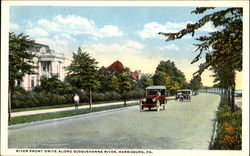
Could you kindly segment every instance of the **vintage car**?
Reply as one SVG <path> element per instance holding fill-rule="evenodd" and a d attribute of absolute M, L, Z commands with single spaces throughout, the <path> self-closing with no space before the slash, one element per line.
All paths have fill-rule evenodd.
<path fill-rule="evenodd" d="M 143 111 L 145 107 L 146 109 L 147 107 L 150 111 L 151 109 L 152 108 L 156 108 L 157 111 L 159 111 L 162 107 L 165 111 L 167 102 L 166 97 L 166 87 L 164 86 L 148 86 L 146 89 L 146 98 L 141 100 L 140 101 L 140 110 Z"/>
<path fill-rule="evenodd" d="M 186 100 L 191 101 L 192 90 L 188 89 L 184 89 L 182 90 L 177 90 L 176 93 L 176 100 L 182 101 Z"/>

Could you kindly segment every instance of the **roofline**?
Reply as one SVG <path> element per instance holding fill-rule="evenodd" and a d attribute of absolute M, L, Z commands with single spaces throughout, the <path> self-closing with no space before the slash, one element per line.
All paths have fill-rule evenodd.
<path fill-rule="evenodd" d="M 155 85 L 157 86 L 149 86 L 145 88 L 147 89 L 166 89 L 166 86 L 159 86 Z"/>
<path fill-rule="evenodd" d="M 181 90 L 176 90 L 179 91 L 193 91 L 190 89 L 183 89 Z"/>
<path fill-rule="evenodd" d="M 38 43 L 35 42 L 34 44 L 38 45 L 45 46 L 49 48 L 49 46 L 47 45 L 42 44 Z"/>

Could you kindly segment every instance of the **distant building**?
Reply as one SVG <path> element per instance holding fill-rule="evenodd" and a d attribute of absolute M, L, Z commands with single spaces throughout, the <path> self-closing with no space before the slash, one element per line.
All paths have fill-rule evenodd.
<path fill-rule="evenodd" d="M 103 66 L 99 69 L 99 73 L 106 74 L 110 74 L 110 72 L 115 71 L 121 71 L 125 70 L 125 66 L 119 61 L 118 60 L 116 61 L 106 68 Z M 131 78 L 136 81 L 140 79 L 141 77 L 141 72 L 139 69 L 137 72 L 137 70 L 133 72 L 131 72 Z"/>
<path fill-rule="evenodd" d="M 110 65 L 110 66 L 106 68 L 106 71 L 114 70 L 123 71 L 125 69 L 123 65 L 120 61 L 116 60 L 118 61 L 116 61 Z"/>
<path fill-rule="evenodd" d="M 141 79 L 141 75 L 142 75 L 140 70 L 137 71 L 137 70 L 133 72 L 132 71 L 131 76 L 133 80 L 137 80 Z"/>
<path fill-rule="evenodd" d="M 33 59 L 34 63 L 33 65 L 37 67 L 37 69 L 36 67 L 33 74 L 25 74 L 25 75 L 22 82 L 18 82 L 18 85 L 23 87 L 23 88 L 27 90 L 31 90 L 36 86 L 40 85 L 40 80 L 42 76 L 49 78 L 54 75 L 58 75 L 58 80 L 59 78 L 62 82 L 64 79 L 64 66 L 65 58 L 63 53 L 57 53 L 53 50 L 50 49 L 49 46 L 36 43 L 35 43 L 34 47 L 27 50 L 27 51 L 36 55 Z"/>

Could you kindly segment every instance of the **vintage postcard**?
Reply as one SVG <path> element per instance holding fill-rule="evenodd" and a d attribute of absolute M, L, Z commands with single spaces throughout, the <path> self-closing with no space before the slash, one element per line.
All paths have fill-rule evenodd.
<path fill-rule="evenodd" d="M 177 156 L 181 155 L 204 156 L 212 155 L 243 156 L 249 155 L 249 32 L 249 1 L 230 1 L 71 1 L 3 1 L 1 23 L 1 151 L 1 155 L 7 156 L 12 155 L 106 155 L 166 155 Z"/>

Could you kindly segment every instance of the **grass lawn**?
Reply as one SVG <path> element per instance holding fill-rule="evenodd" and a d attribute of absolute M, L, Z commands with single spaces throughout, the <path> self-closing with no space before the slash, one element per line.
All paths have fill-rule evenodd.
<path fill-rule="evenodd" d="M 18 108 L 10 110 L 13 112 L 20 112 L 24 111 L 39 110 L 48 109 L 57 108 L 72 107 L 76 106 L 73 104 L 75 103 L 70 103 L 72 104 L 64 104 L 58 105 L 42 106 L 36 107 L 22 108 Z M 105 101 L 93 102 L 93 104 L 109 103 L 116 102 L 123 102 L 123 100 L 119 100 L 121 101 Z M 89 103 L 87 102 L 85 103 L 80 103 L 80 105 L 78 106 L 89 105 Z"/>
<path fill-rule="evenodd" d="M 100 111 L 114 109 L 121 108 L 125 107 L 122 105 L 116 105 L 112 106 L 108 106 L 104 107 L 93 108 L 91 112 L 88 110 L 90 109 L 82 109 L 70 111 L 58 112 L 54 113 L 50 113 L 34 115 L 18 117 L 12 118 L 12 119 L 9 123 L 9 125 L 11 125 L 25 123 L 37 121 L 49 119 L 59 118 L 72 116 L 77 115 L 84 114 L 94 112 Z M 127 107 L 138 105 L 139 104 L 127 104 L 126 108 Z"/>

